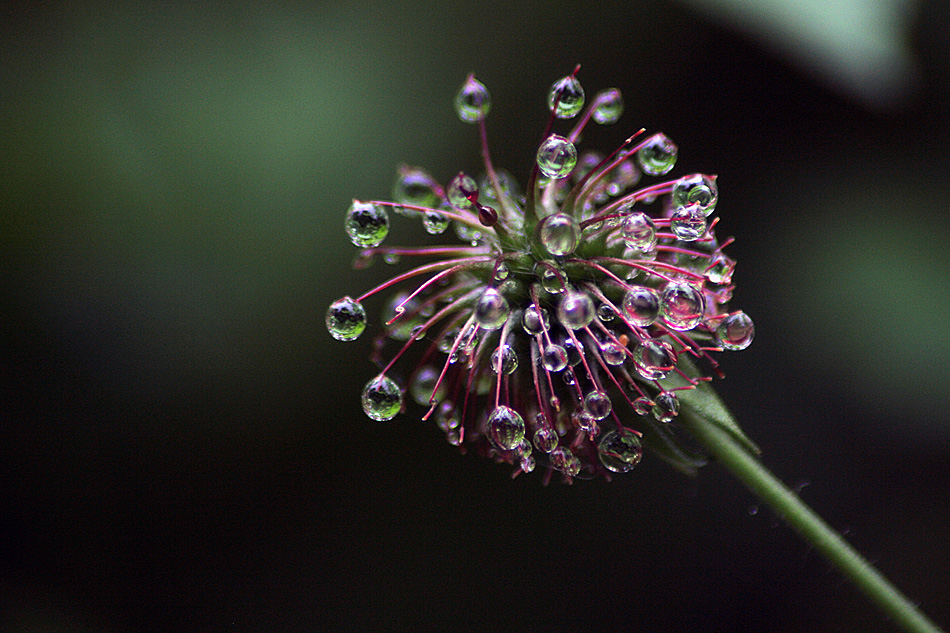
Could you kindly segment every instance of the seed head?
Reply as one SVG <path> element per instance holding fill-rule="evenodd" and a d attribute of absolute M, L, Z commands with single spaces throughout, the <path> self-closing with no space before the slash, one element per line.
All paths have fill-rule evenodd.
<path fill-rule="evenodd" d="M 746 313 L 729 310 L 735 262 L 722 252 L 732 240 L 719 241 L 714 233 L 718 195 L 716 176 L 694 173 L 637 187 L 641 176 L 666 176 L 675 166 L 679 148 L 661 132 L 644 137 L 642 128 L 608 155 L 577 151 L 576 143 L 590 119 L 602 125 L 617 122 L 624 108 L 619 89 L 597 92 L 584 110 L 585 95 L 575 72 L 553 84 L 546 100 L 551 114 L 523 192 L 513 176 L 492 166 L 484 121 L 492 105 L 486 87 L 470 75 L 454 98 L 460 120 L 479 125 L 484 171 L 478 178 L 460 172 L 444 187 L 423 168 L 400 166 L 391 201 L 352 202 L 344 223 L 351 242 L 361 248 L 354 267 L 367 267 L 378 255 L 391 264 L 404 257 L 421 262 L 358 297 L 336 300 L 325 315 L 329 332 L 340 341 L 356 340 L 366 327 L 365 300 L 384 291 L 395 290 L 384 311 L 385 324 L 371 355 L 379 370 L 362 391 L 363 409 L 372 420 L 388 421 L 407 409 L 438 426 L 451 444 L 515 465 L 515 475 L 541 468 L 546 482 L 556 470 L 566 479 L 628 472 L 642 460 L 643 444 L 673 442 L 669 425 L 681 409 L 676 393 L 722 374 L 710 353 L 743 349 L 751 343 L 755 328 Z M 389 231 L 389 213 L 419 218 L 427 234 L 443 235 L 451 225 L 459 242 L 419 248 L 380 246 Z M 578 121 L 565 137 L 552 131 L 557 120 L 578 116 Z"/>

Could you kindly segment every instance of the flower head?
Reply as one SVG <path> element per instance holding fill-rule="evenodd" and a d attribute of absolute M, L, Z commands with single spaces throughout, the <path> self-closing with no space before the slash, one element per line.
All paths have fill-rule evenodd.
<path fill-rule="evenodd" d="M 722 252 L 731 239 L 720 242 L 715 235 L 718 188 L 715 176 L 694 173 L 637 187 L 642 176 L 665 177 L 675 166 L 678 147 L 661 132 L 646 136 L 641 129 L 607 156 L 591 151 L 578 154 L 576 144 L 589 120 L 602 124 L 615 123 L 624 109 L 620 92 L 614 88 L 598 92 L 584 109 L 585 96 L 575 72 L 553 84 L 546 100 L 552 113 L 522 194 L 513 176 L 492 166 L 484 123 L 491 104 L 487 88 L 470 75 L 454 98 L 460 120 L 479 125 L 484 172 L 478 179 L 460 172 L 444 187 L 423 169 L 400 166 L 392 201 L 352 202 L 344 226 L 353 244 L 361 248 L 355 267 L 366 267 L 377 255 L 392 263 L 403 257 L 421 263 L 354 299 L 347 296 L 331 304 L 325 320 L 332 336 L 345 342 L 358 338 L 367 324 L 363 301 L 383 291 L 396 291 L 386 306 L 385 327 L 376 340 L 372 357 L 381 370 L 363 388 L 362 405 L 369 418 L 388 421 L 406 409 L 406 395 L 418 405 L 422 420 L 433 420 L 451 443 L 517 466 L 515 472 L 560 471 L 566 479 L 629 471 L 641 461 L 643 441 L 667 445 L 672 434 L 667 426 L 679 413 L 678 394 L 720 373 L 710 352 L 745 349 L 753 339 L 753 322 L 744 312 L 728 310 L 735 262 Z M 389 231 L 390 212 L 420 220 L 427 233 L 443 236 L 450 226 L 461 242 L 420 248 L 380 246 Z M 581 116 L 565 137 L 552 132 L 557 120 Z"/>

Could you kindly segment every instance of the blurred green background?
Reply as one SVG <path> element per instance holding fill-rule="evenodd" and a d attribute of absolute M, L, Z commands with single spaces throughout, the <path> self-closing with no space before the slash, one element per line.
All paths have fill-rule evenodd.
<path fill-rule="evenodd" d="M 717 387 L 765 452 L 764 461 L 942 625 L 950 625 L 950 228 L 946 195 L 950 182 L 950 10 L 940 0 L 796 3 L 697 0 L 691 2 L 365 3 L 61 3 L 7 6 L 0 17 L 0 179 L 3 305 L 0 440 L 0 630 L 18 632 L 330 631 L 410 629 L 536 631 L 889 631 L 895 629 L 788 529 L 715 465 L 689 480 L 649 456 L 636 472 L 617 481 L 541 486 L 538 475 L 509 480 L 508 469 L 455 451 L 436 429 L 407 414 L 384 426 L 368 421 L 359 408 L 359 390 L 372 373 L 368 337 L 350 345 L 331 340 L 322 323 L 326 305 L 343 294 L 358 293 L 395 270 L 383 264 L 355 273 L 341 217 L 352 198 L 387 197 L 399 162 L 425 166 L 442 180 L 479 167 L 475 129 L 456 120 L 450 100 L 469 71 L 487 84 L 494 97 L 488 132 L 495 162 L 524 179 L 546 120 L 542 99 L 551 83 L 579 64 L 587 92 L 619 86 L 628 106 L 620 124 L 588 133 L 584 146 L 610 149 L 635 129 L 663 130 L 681 146 L 677 174 L 701 171 L 720 175 L 719 234 L 736 236 L 736 304 L 756 320 L 757 340 L 748 351 L 723 359 L 729 377 Z M 428 241 L 416 223 L 395 217 L 392 243 Z"/>

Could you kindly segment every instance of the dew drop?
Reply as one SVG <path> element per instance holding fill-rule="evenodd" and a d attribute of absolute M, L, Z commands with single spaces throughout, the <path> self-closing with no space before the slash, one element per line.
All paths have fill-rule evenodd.
<path fill-rule="evenodd" d="M 364 307 L 358 302 L 349 297 L 345 297 L 332 303 L 329 307 L 326 314 L 326 326 L 331 335 L 336 339 L 342 341 L 351 341 L 357 339 L 365 329 L 367 319 Z"/>
<path fill-rule="evenodd" d="M 711 282 L 715 284 L 730 284 L 735 267 L 736 262 L 722 253 L 718 253 L 714 257 L 711 263 L 704 271 L 705 277 Z"/>
<path fill-rule="evenodd" d="M 738 351 L 747 348 L 751 343 L 754 337 L 754 325 L 750 317 L 741 311 L 739 311 L 726 317 L 716 328 L 716 338 L 723 347 L 729 350 Z"/>
<path fill-rule="evenodd" d="M 626 349 L 621 345 L 613 341 L 607 341 L 600 345 L 601 353 L 605 362 L 610 365 L 615 366 L 623 364 L 626 358 Z"/>
<path fill-rule="evenodd" d="M 449 220 L 445 215 L 437 211 L 430 210 L 425 212 L 424 212 L 422 221 L 425 230 L 430 234 L 434 235 L 443 233 L 448 228 Z"/>
<path fill-rule="evenodd" d="M 455 96 L 454 105 L 457 114 L 462 121 L 468 123 L 476 123 L 484 119 L 490 111 L 491 101 L 487 87 L 470 74 L 463 85 Z"/>
<path fill-rule="evenodd" d="M 667 284 L 662 293 L 661 302 L 661 311 L 660 315 L 664 323 L 673 330 L 682 331 L 690 330 L 700 323 L 705 313 L 705 299 L 701 291 L 691 284 L 679 281 L 675 281 Z"/>
<path fill-rule="evenodd" d="M 525 425 L 521 416 L 514 410 L 506 406 L 498 406 L 490 415 L 486 424 L 488 437 L 493 446 L 498 449 L 504 451 L 512 450 L 519 446 L 525 435 Z"/>
<path fill-rule="evenodd" d="M 679 401 L 674 392 L 664 391 L 656 396 L 654 405 L 652 409 L 653 416 L 660 422 L 668 423 L 674 419 L 679 413 Z"/>
<path fill-rule="evenodd" d="M 393 419 L 399 412 L 402 406 L 402 392 L 396 383 L 384 375 L 379 375 L 367 383 L 362 393 L 362 407 L 367 416 L 376 421 L 387 421 Z"/>
<path fill-rule="evenodd" d="M 406 205 L 412 205 L 426 207 L 437 207 L 443 200 L 441 187 L 436 179 L 428 172 L 421 168 L 402 164 L 398 169 L 396 179 L 393 186 L 392 195 L 395 202 Z M 403 210 L 403 215 L 417 215 L 416 211 Z"/>
<path fill-rule="evenodd" d="M 599 124 L 613 124 L 619 119 L 623 112 L 624 106 L 621 91 L 616 88 L 609 88 L 598 92 L 594 97 L 593 101 L 596 105 L 592 113 L 592 118 Z"/>
<path fill-rule="evenodd" d="M 546 370 L 553 372 L 558 372 L 563 370 L 568 364 L 568 358 L 566 350 L 561 346 L 554 344 L 550 344 L 545 347 L 542 353 L 542 363 Z"/>
<path fill-rule="evenodd" d="M 425 365 L 416 374 L 409 387 L 409 391 L 412 398 L 418 405 L 428 406 L 430 402 L 439 401 L 445 397 L 446 391 L 446 387 L 445 383 L 439 385 L 438 391 L 434 392 L 440 373 L 436 368 L 430 365 Z"/>
<path fill-rule="evenodd" d="M 593 415 L 582 409 L 577 409 L 572 413 L 571 418 L 573 424 L 586 433 L 590 434 L 593 430 L 597 428 L 597 424 Z"/>
<path fill-rule="evenodd" d="M 653 251 L 657 244 L 656 226 L 652 218 L 642 212 L 638 211 L 631 214 L 625 217 L 621 225 L 621 236 L 628 247 L 645 252 Z"/>
<path fill-rule="evenodd" d="M 495 288 L 487 288 L 477 301 L 474 307 L 474 313 L 476 322 L 483 328 L 487 330 L 496 330 L 502 327 L 508 318 L 510 311 L 509 304 L 502 294 Z"/>
<path fill-rule="evenodd" d="M 516 371 L 519 363 L 517 355 L 512 347 L 506 344 L 497 348 L 493 353 L 491 359 L 491 366 L 493 371 L 498 374 L 499 366 L 504 374 L 509 375 Z"/>
<path fill-rule="evenodd" d="M 530 473 L 535 469 L 536 465 L 536 461 L 534 457 L 530 454 L 521 457 L 519 464 L 521 470 L 526 473 Z"/>
<path fill-rule="evenodd" d="M 460 333 L 459 328 L 449 328 L 438 342 L 438 349 L 441 353 L 448 354 L 454 345 Z"/>
<path fill-rule="evenodd" d="M 447 433 L 459 427 L 460 421 L 456 413 L 455 406 L 453 402 L 449 400 L 444 400 L 439 405 L 436 412 L 436 424 L 442 431 Z"/>
<path fill-rule="evenodd" d="M 507 264 L 506 265 L 503 261 L 496 264 L 493 273 L 493 278 L 496 283 L 500 283 L 506 280 L 510 274 L 510 270 Z"/>
<path fill-rule="evenodd" d="M 718 190 L 713 178 L 702 174 L 692 174 L 682 178 L 673 185 L 671 196 L 671 200 L 674 207 L 697 205 L 703 211 L 705 216 L 709 216 L 715 209 L 718 199 Z"/>
<path fill-rule="evenodd" d="M 540 451 L 544 453 L 549 453 L 557 447 L 558 443 L 558 436 L 554 429 L 547 424 L 538 428 L 534 435 L 533 442 L 535 447 Z"/>
<path fill-rule="evenodd" d="M 577 159 L 577 151 L 573 143 L 566 138 L 553 133 L 540 146 L 537 155 L 537 163 L 540 170 L 544 175 L 550 178 L 559 179 L 568 176 L 575 166 Z"/>
<path fill-rule="evenodd" d="M 613 430 L 604 435 L 598 446 L 598 452 L 600 461 L 608 470 L 618 473 L 628 472 L 638 465 L 642 458 L 643 451 L 641 442 L 638 436 L 628 429 Z"/>
<path fill-rule="evenodd" d="M 584 349 L 583 345 L 579 340 L 575 342 L 572 338 L 565 338 L 562 343 L 562 345 L 567 353 L 568 357 L 568 364 L 573 367 L 581 363 L 584 357 Z"/>
<path fill-rule="evenodd" d="M 464 210 L 469 209 L 473 206 L 473 200 L 478 198 L 478 186 L 474 179 L 460 171 L 449 183 L 447 189 L 447 196 L 450 204 L 455 208 Z"/>
<path fill-rule="evenodd" d="M 658 133 L 648 139 L 637 153 L 637 160 L 643 172 L 649 175 L 656 176 L 668 173 L 675 164 L 677 156 L 677 147 L 671 140 L 662 133 Z"/>
<path fill-rule="evenodd" d="M 541 284 L 545 291 L 551 294 L 561 294 L 564 290 L 564 285 L 561 280 L 565 274 L 552 262 L 544 262 L 548 265 L 538 266 L 542 269 L 541 276 Z"/>
<path fill-rule="evenodd" d="M 645 416 L 651 412 L 654 404 L 652 400 L 645 396 L 641 396 L 634 401 L 633 406 L 634 410 L 638 415 Z"/>
<path fill-rule="evenodd" d="M 670 226 L 672 231 L 680 240 L 688 242 L 698 240 L 705 234 L 707 226 L 706 219 L 706 215 L 699 205 L 692 204 L 683 207 L 679 207 L 674 210 L 670 218 Z"/>
<path fill-rule="evenodd" d="M 609 196 L 616 196 L 633 186 L 639 181 L 641 174 L 639 170 L 631 160 L 625 160 L 617 165 L 611 172 L 611 177 L 607 184 L 606 191 Z"/>
<path fill-rule="evenodd" d="M 603 323 L 607 323 L 613 321 L 616 317 L 616 312 L 610 305 L 603 303 L 598 306 L 597 311 L 597 316 L 599 320 Z"/>
<path fill-rule="evenodd" d="M 592 321 L 594 317 L 595 311 L 593 300 L 585 293 L 572 290 L 566 293 L 561 300 L 558 306 L 557 312 L 560 323 L 565 327 L 574 330 L 581 329 L 589 325 Z"/>
<path fill-rule="evenodd" d="M 661 303 L 659 293 L 651 287 L 635 285 L 625 294 L 622 306 L 625 314 L 630 322 L 637 326 L 646 327 L 654 323 L 659 316 Z"/>
<path fill-rule="evenodd" d="M 369 203 L 362 203 L 354 200 L 346 213 L 345 226 L 346 231 L 354 245 L 364 247 L 374 247 L 379 245 L 388 234 L 389 226 L 389 218 L 386 210 Z"/>
<path fill-rule="evenodd" d="M 672 370 L 676 362 L 676 355 L 669 343 L 656 339 L 648 339 L 639 343 L 634 352 L 634 363 L 639 374 L 647 380 L 657 380 L 665 378 Z"/>
<path fill-rule="evenodd" d="M 549 328 L 549 318 L 548 313 L 544 308 L 539 308 L 532 304 L 532 305 L 525 309 L 522 318 L 522 326 L 526 333 L 530 335 L 538 335 Z"/>
<path fill-rule="evenodd" d="M 395 253 L 388 252 L 383 255 L 383 261 L 389 265 L 393 265 L 399 262 L 400 258 L 399 254 Z M 400 312 L 403 310 L 399 310 Z"/>
<path fill-rule="evenodd" d="M 599 420 L 606 418 L 609 415 L 612 408 L 612 404 L 607 394 L 601 391 L 592 391 L 585 396 L 585 407 L 587 411 L 594 419 Z"/>
<path fill-rule="evenodd" d="M 562 256 L 570 254 L 576 249 L 581 232 L 579 223 L 571 216 L 561 213 L 557 213 L 546 217 L 539 223 L 538 234 L 540 242 L 551 255 Z"/>
<path fill-rule="evenodd" d="M 551 452 L 551 463 L 554 468 L 570 476 L 575 476 L 580 472 L 581 466 L 580 460 L 568 449 L 562 446 L 559 446 Z"/>
<path fill-rule="evenodd" d="M 570 75 L 559 80 L 552 85 L 548 94 L 548 108 L 554 113 L 556 117 L 564 119 L 576 116 L 584 106 L 585 98 L 583 89 L 579 81 L 574 76 Z"/>

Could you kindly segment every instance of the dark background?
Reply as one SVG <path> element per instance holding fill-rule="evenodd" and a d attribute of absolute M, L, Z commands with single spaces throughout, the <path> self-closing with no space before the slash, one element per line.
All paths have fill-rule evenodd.
<path fill-rule="evenodd" d="M 384 426 L 366 420 L 358 393 L 371 374 L 368 337 L 347 345 L 330 339 L 322 323 L 326 305 L 343 294 L 359 293 L 393 271 L 383 264 L 355 273 L 341 218 L 351 198 L 387 197 L 398 162 L 423 165 L 444 181 L 460 169 L 479 170 L 475 128 L 457 122 L 450 100 L 468 72 L 475 72 L 494 95 L 488 130 L 495 161 L 524 179 L 546 119 L 542 100 L 550 84 L 579 64 L 587 94 L 612 85 L 622 89 L 628 109 L 618 125 L 590 131 L 583 146 L 610 149 L 638 127 L 665 131 L 681 148 L 676 174 L 703 171 L 720 175 L 719 234 L 737 236 L 735 303 L 755 318 L 758 338 L 749 350 L 723 359 L 729 378 L 716 386 L 764 453 L 765 462 L 941 625 L 950 625 L 950 241 L 948 216 L 950 115 L 949 18 L 945 2 L 802 3 L 802 21 L 782 26 L 749 6 L 698 0 L 695 4 L 636 2 L 622 8 L 582 3 L 366 3 L 165 5 L 66 3 L 4 9 L 0 30 L 2 309 L 0 433 L 0 630 L 18 632 L 433 630 L 572 631 L 891 631 L 896 629 L 798 537 L 715 464 L 690 480 L 649 455 L 635 472 L 614 481 L 541 486 L 539 473 L 510 481 L 508 468 L 456 452 L 436 429 L 407 414 Z M 391 243 L 427 240 L 417 224 L 396 216 Z M 880 47 L 848 43 L 867 31 Z M 370 300 L 371 325 L 382 307 Z"/>

